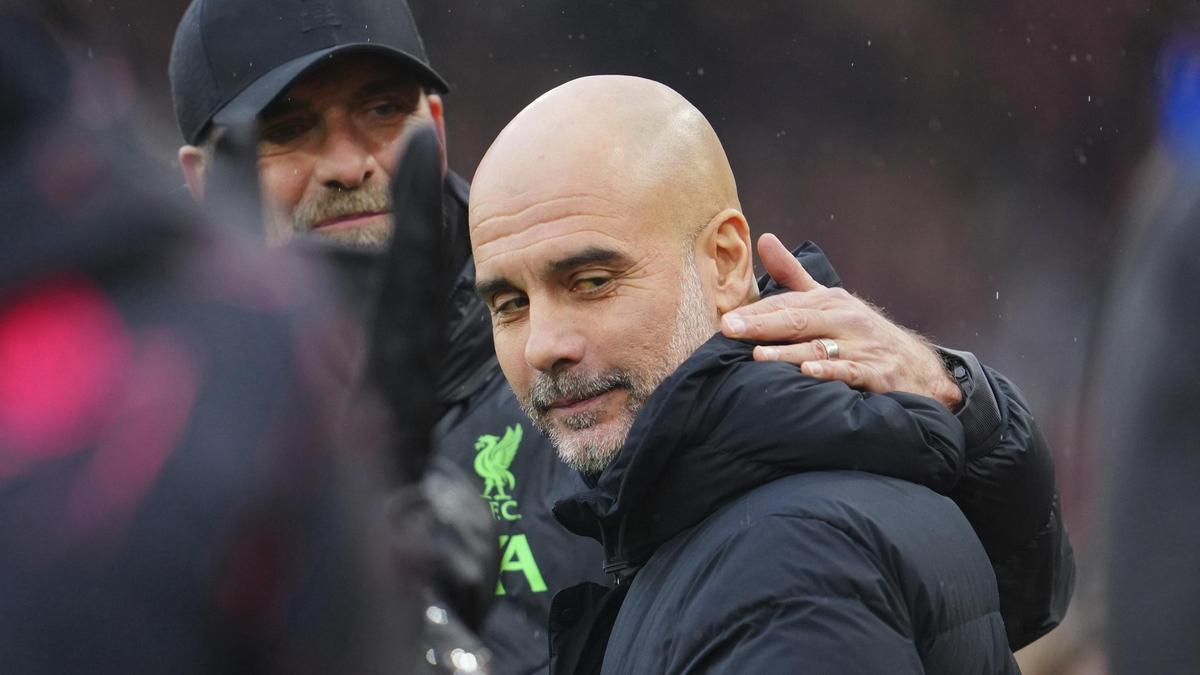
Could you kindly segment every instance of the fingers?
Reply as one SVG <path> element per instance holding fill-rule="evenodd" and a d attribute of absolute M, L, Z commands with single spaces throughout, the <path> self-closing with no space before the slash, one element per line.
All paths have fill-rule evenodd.
<path fill-rule="evenodd" d="M 801 371 L 813 378 L 829 381 L 840 381 L 855 389 L 877 393 L 883 393 L 887 391 L 880 381 L 873 369 L 868 368 L 857 362 L 840 360 L 834 361 L 808 361 L 801 365 Z"/>
<path fill-rule="evenodd" d="M 802 372 L 814 378 L 829 381 L 840 381 L 855 389 L 877 393 L 884 393 L 891 390 L 885 384 L 876 370 L 859 362 L 848 360 L 828 360 L 824 349 L 819 342 L 814 341 L 794 345 L 758 346 L 754 348 L 753 357 L 756 361 L 782 361 L 800 366 Z"/>
<path fill-rule="evenodd" d="M 783 292 L 760 299 L 750 304 L 735 309 L 730 312 L 740 316 L 769 313 L 786 308 L 831 310 L 838 309 L 849 309 L 862 303 L 849 293 L 840 288 L 831 288 L 819 287 L 812 290 L 800 292 L 796 291 Z"/>
<path fill-rule="evenodd" d="M 793 291 L 805 291 L 823 288 L 807 272 L 802 265 L 790 252 L 774 234 L 766 233 L 758 238 L 758 251 L 765 270 L 776 282 Z"/>
<path fill-rule="evenodd" d="M 852 318 L 847 311 L 801 308 L 785 306 L 773 311 L 756 314 L 748 314 L 741 311 L 724 315 L 721 322 L 722 331 L 727 337 L 762 342 L 799 342 L 821 337 L 831 337 L 844 334 L 844 329 Z"/>
<path fill-rule="evenodd" d="M 822 361 L 827 359 L 827 354 L 824 348 L 819 342 L 812 341 L 795 344 L 756 346 L 753 355 L 755 360 L 762 361 L 782 361 L 798 365 L 812 361 Z"/>

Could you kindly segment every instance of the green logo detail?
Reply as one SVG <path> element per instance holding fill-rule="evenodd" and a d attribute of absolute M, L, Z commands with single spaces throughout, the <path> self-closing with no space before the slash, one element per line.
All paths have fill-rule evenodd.
<path fill-rule="evenodd" d="M 525 576 L 531 592 L 537 593 L 546 591 L 547 587 L 534 558 L 525 534 L 516 534 L 512 535 L 500 535 L 499 540 L 502 551 L 502 557 L 500 571 L 502 575 L 506 572 L 522 572 Z M 506 595 L 502 581 L 497 581 L 496 595 Z"/>
<path fill-rule="evenodd" d="M 523 436 L 521 424 L 516 425 L 507 427 L 503 437 L 487 434 L 479 437 L 474 446 L 477 452 L 474 462 L 474 469 L 479 476 L 484 479 L 484 488 L 481 496 L 489 502 L 493 516 L 497 520 L 517 520 L 522 517 L 516 510 L 518 506 L 517 501 L 511 498 L 509 491 L 515 488 L 516 479 L 510 468 Z"/>
<path fill-rule="evenodd" d="M 493 517 L 499 521 L 517 521 L 523 516 L 517 511 L 518 503 L 510 494 L 515 489 L 516 478 L 510 469 L 523 436 L 523 430 L 520 424 L 506 427 L 503 437 L 487 434 L 480 436 L 473 446 L 477 452 L 474 462 L 474 469 L 484 482 L 482 496 L 489 503 Z M 547 592 L 547 587 L 535 560 L 526 535 L 521 533 L 500 535 L 499 540 L 502 556 L 500 565 L 501 579 L 497 581 L 496 595 L 506 595 L 506 590 L 502 581 L 504 574 L 518 572 L 524 575 L 530 591 L 534 593 Z"/>

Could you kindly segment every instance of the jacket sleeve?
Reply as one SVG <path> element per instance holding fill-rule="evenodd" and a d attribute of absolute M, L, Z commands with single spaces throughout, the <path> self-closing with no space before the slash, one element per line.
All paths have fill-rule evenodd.
<path fill-rule="evenodd" d="M 1021 392 L 1003 375 L 982 365 L 971 353 L 940 349 L 964 392 L 965 406 L 957 413 L 966 434 L 966 463 L 961 480 L 950 494 L 979 536 L 995 570 L 1000 593 L 1001 609 L 1011 649 L 1017 650 L 1045 634 L 1061 622 L 1073 592 L 1075 572 L 1073 553 L 1061 515 L 1051 452 Z"/>

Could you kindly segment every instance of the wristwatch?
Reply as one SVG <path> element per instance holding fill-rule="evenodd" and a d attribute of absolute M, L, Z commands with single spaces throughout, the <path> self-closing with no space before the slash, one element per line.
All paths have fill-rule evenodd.
<path fill-rule="evenodd" d="M 962 395 L 962 406 L 954 413 L 964 427 L 967 461 L 978 455 L 987 454 L 996 439 L 994 437 L 999 430 L 1002 417 L 996 397 L 978 358 L 973 353 L 934 346 L 948 372 L 957 384 Z"/>

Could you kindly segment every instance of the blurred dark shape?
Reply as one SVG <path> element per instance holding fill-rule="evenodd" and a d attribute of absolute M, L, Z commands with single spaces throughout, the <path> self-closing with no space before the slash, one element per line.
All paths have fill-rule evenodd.
<path fill-rule="evenodd" d="M 372 338 L 366 373 L 372 384 L 380 390 L 396 415 L 399 433 L 394 440 L 399 469 L 403 475 L 422 475 L 429 460 L 430 432 L 435 418 L 434 389 L 447 347 L 445 310 L 452 278 L 446 264 L 440 145 L 433 128 L 423 127 L 410 136 L 391 182 L 394 230 L 372 326 Z"/>
<path fill-rule="evenodd" d="M 465 671 L 484 670 L 491 656 L 476 635 L 492 605 L 501 561 L 493 521 L 477 496 L 473 484 L 450 461 L 439 461 L 428 473 L 433 423 L 443 411 L 437 409 L 435 391 L 448 353 L 447 310 L 456 262 L 443 208 L 443 181 L 440 142 L 432 127 L 419 128 L 408 140 L 392 181 L 394 229 L 374 320 L 367 374 L 388 400 L 402 431 L 394 440 L 401 472 L 425 475 L 425 500 L 432 508 L 435 523 L 428 530 L 433 539 L 426 636 L 431 648 L 431 662 L 449 672 L 458 672 L 462 664 L 476 667 Z M 406 298 L 417 306 L 411 311 L 399 312 Z"/>
<path fill-rule="evenodd" d="M 426 613 L 422 643 L 426 661 L 439 672 L 487 672 L 490 655 L 476 635 L 494 600 L 500 557 L 493 520 L 476 493 L 474 485 L 449 461 L 430 461 L 431 428 L 438 415 L 435 392 L 460 375 L 444 363 L 448 344 L 446 310 L 452 285 L 451 271 L 465 264 L 444 224 L 443 187 L 439 142 L 431 129 L 419 129 L 407 143 L 392 182 L 395 233 L 388 251 L 340 244 L 311 236 L 297 237 L 288 247 L 326 269 L 337 303 L 355 324 L 364 327 L 365 341 L 353 350 L 366 355 L 357 373 L 342 383 L 350 403 L 341 425 L 348 436 L 386 429 L 390 494 L 386 511 L 397 553 L 416 547 L 427 562 L 427 579 L 421 593 Z"/>
<path fill-rule="evenodd" d="M 1194 35 L 1181 37 L 1165 51 L 1162 142 L 1146 161 L 1133 202 L 1120 264 L 1110 286 L 1111 303 L 1101 324 L 1101 348 L 1092 365 L 1097 373 L 1093 426 L 1109 457 L 1108 531 L 1108 638 L 1111 672 L 1120 675 L 1151 673 L 1168 675 L 1200 672 L 1200 539 L 1195 528 L 1200 519 L 1200 419 L 1195 410 L 1200 397 L 1200 305 L 1200 144 L 1200 40 Z"/>
<path fill-rule="evenodd" d="M 0 92 L 4 92 L 3 106 L 0 110 L 0 143 L 7 147 L 22 140 L 29 126 L 46 120 L 47 115 L 57 115 L 67 108 L 66 88 L 62 84 L 68 80 L 68 68 L 64 55 L 56 50 L 48 53 L 43 43 L 46 38 L 31 18 L 10 14 L 0 27 L 0 53 L 3 57 L 4 68 L 0 70 Z"/>
<path fill-rule="evenodd" d="M 73 114 L 81 108 L 68 95 L 74 74 L 38 18 L 0 13 L 0 121 L 0 199 L 5 215 L 0 253 L 0 551 L 0 660 L 6 673 L 244 672 L 413 672 L 419 664 L 421 555 L 397 556 L 378 513 L 379 487 L 372 479 L 381 441 L 361 434 L 351 446 L 337 425 L 341 390 L 330 386 L 351 369 L 335 331 L 337 311 L 316 291 L 315 271 L 289 254 L 271 253 L 165 196 L 169 188 L 119 135 L 98 136 Z"/>
<path fill-rule="evenodd" d="M 262 236 L 258 216 L 262 211 L 257 164 L 258 121 L 256 114 L 244 114 L 233 118 L 217 135 L 213 148 L 212 166 L 207 175 L 205 202 L 205 210 L 210 219 L 247 228 L 250 235 L 258 238 Z"/>
<path fill-rule="evenodd" d="M 394 232 L 386 257 L 371 324 L 372 333 L 365 375 L 367 382 L 384 395 L 401 431 L 392 441 L 400 475 L 424 475 L 421 507 L 414 503 L 393 513 L 429 510 L 431 569 L 425 635 L 430 663 L 447 672 L 458 672 L 461 665 L 475 666 L 465 672 L 486 671 L 490 655 L 476 635 L 494 599 L 500 560 L 493 521 L 475 493 L 474 485 L 448 460 L 430 464 L 431 430 L 435 419 L 443 412 L 435 407 L 437 383 L 443 380 L 448 344 L 447 311 L 453 275 L 463 261 L 454 255 L 454 242 L 445 224 L 441 145 L 432 127 L 421 127 L 408 140 L 391 182 Z"/>

